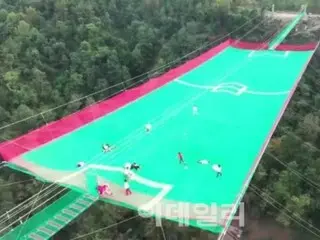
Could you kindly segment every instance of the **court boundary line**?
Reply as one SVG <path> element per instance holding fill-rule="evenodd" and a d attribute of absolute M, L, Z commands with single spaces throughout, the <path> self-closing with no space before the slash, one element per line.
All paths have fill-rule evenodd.
<path fill-rule="evenodd" d="M 144 211 L 148 211 L 161 201 L 172 189 L 173 187 L 172 185 L 154 181 L 143 177 L 131 171 L 132 175 L 131 180 L 135 181 L 139 183 L 153 188 L 162 189 L 157 195 L 152 198 L 152 200 L 143 205 L 139 207 L 139 209 Z M 122 167 L 117 167 L 105 165 L 91 164 L 90 164 L 81 169 L 57 181 L 57 183 L 63 183 L 68 184 L 66 181 L 82 173 L 84 173 L 91 169 L 106 170 L 104 171 L 119 172 L 123 174 L 124 174 L 124 168 Z"/>
<path fill-rule="evenodd" d="M 213 86 L 195 84 L 184 81 L 178 78 L 174 80 L 174 82 L 190 87 L 202 89 L 213 90 L 211 91 L 217 93 L 221 92 L 225 92 L 230 93 L 230 94 L 239 96 L 244 93 L 251 94 L 251 95 L 272 96 L 283 95 L 288 94 L 290 93 L 290 89 L 289 91 L 277 91 L 271 92 L 273 91 L 268 92 L 260 91 L 247 90 L 247 86 L 244 85 L 240 83 L 232 82 L 227 83 L 223 83 L 216 85 L 211 85 Z M 230 91 L 227 89 L 236 89 L 235 85 L 242 86 L 240 89 L 237 89 L 236 93 Z"/>
<path fill-rule="evenodd" d="M 281 52 L 274 52 L 273 50 L 269 51 L 271 50 L 266 50 L 262 51 L 252 50 L 248 55 L 249 58 L 258 57 L 271 56 L 279 58 L 287 58 L 290 53 L 290 51 L 289 50 Z"/>
<path fill-rule="evenodd" d="M 106 103 L 111 101 L 118 97 L 123 93 L 125 93 L 137 91 L 137 89 L 146 88 L 150 87 L 151 89 L 145 93 L 137 96 L 133 99 L 127 102 L 119 107 L 96 118 L 57 137 L 46 142 L 39 144 L 32 148 L 32 150 L 36 149 L 53 141 L 63 136 L 67 135 L 96 121 L 121 109 L 125 107 L 158 90 L 162 89 L 162 87 L 169 84 L 174 81 L 175 77 L 170 77 L 170 80 L 164 81 L 165 77 L 169 76 L 173 74 L 173 70 L 177 71 L 179 69 L 185 68 L 183 73 L 179 74 L 178 77 L 185 75 L 190 72 L 201 66 L 206 62 L 222 54 L 230 45 L 230 39 L 228 39 L 209 49 L 198 56 L 189 60 L 182 64 L 164 73 L 157 77 L 151 78 L 146 82 L 142 84 L 132 88 L 125 90 L 118 94 L 112 94 L 112 97 L 105 100 L 99 101 L 95 103 L 64 117 L 58 120 L 50 122 L 50 123 L 39 128 L 32 130 L 28 133 L 22 135 L 16 138 L 0 143 L 0 154 L 2 153 L 1 149 L 6 145 L 17 141 L 22 138 L 29 136 L 41 130 L 46 127 L 56 124 L 62 120 L 72 116 L 76 116 L 80 113 L 85 111 L 89 111 L 90 107 L 94 107 L 98 104 Z M 12 161 L 16 157 L 24 154 L 26 151 L 17 154 L 15 157 L 11 157 L 8 161 Z M 194 66 L 190 63 L 198 63 Z M 186 67 L 189 63 L 190 67 L 187 68 Z M 203 59 L 206 55 L 205 61 Z M 159 81 L 156 83 L 154 82 Z"/>
<path fill-rule="evenodd" d="M 231 211 L 227 214 L 226 218 L 227 218 L 224 224 L 224 229 L 219 235 L 218 240 L 222 240 L 226 234 L 232 221 L 237 210 L 241 200 L 243 197 L 253 177 L 254 173 L 255 173 L 264 153 L 283 115 L 287 107 L 301 80 L 303 75 L 307 68 L 311 60 L 319 46 L 320 42 L 319 40 L 316 46 L 309 58 L 306 62 L 304 66 L 296 80 L 291 90 L 289 95 L 286 100 L 272 127 L 260 151 L 246 177 L 238 195 L 233 204 Z"/>

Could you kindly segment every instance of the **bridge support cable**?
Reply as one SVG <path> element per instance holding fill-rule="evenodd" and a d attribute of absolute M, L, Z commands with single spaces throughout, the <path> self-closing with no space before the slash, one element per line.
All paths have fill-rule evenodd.
<path fill-rule="evenodd" d="M 306 14 L 305 7 L 304 10 L 299 13 L 279 34 L 275 36 L 273 40 L 269 43 L 269 50 L 273 50 L 277 48 L 289 34 L 296 26 Z"/>

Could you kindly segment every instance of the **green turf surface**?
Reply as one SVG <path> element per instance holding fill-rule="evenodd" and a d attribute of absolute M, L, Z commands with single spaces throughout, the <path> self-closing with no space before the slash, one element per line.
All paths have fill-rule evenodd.
<path fill-rule="evenodd" d="M 263 51 L 255 52 L 228 47 L 222 53 L 206 62 L 199 67 L 179 78 L 180 82 L 172 82 L 140 99 L 110 114 L 23 155 L 24 159 L 55 170 L 77 170 L 76 165 L 80 160 L 89 163 L 122 167 L 124 163 L 135 161 L 143 166 L 138 175 L 151 180 L 172 185 L 172 190 L 164 197 L 169 200 L 209 204 L 232 204 L 242 188 L 245 179 L 259 153 L 295 82 L 313 52 L 291 52 L 286 56 L 286 52 Z M 241 83 L 247 87 L 247 92 L 237 95 L 222 91 L 212 92 L 205 87 L 230 82 Z M 214 163 L 220 163 L 223 168 L 223 177 L 217 179 L 210 166 L 198 165 L 197 160 L 207 159 Z M 98 170 L 97 174 L 119 185 L 123 185 L 123 176 L 119 173 Z M 132 183 L 132 192 L 140 192 L 153 196 L 160 191 L 141 184 Z M 116 148 L 111 152 L 98 157 L 103 143 L 115 144 Z M 182 152 L 188 165 L 188 170 L 178 164 L 177 155 L 178 150 Z M 150 134 L 144 133 L 144 125 L 150 121 L 154 127 Z M 192 103 L 199 107 L 199 116 L 192 116 Z M 237 92 L 229 88 L 232 93 Z"/>

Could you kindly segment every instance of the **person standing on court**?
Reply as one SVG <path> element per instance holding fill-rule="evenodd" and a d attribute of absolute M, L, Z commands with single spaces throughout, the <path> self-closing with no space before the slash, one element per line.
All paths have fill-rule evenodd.
<path fill-rule="evenodd" d="M 82 161 L 77 163 L 77 167 L 80 168 L 84 166 L 86 164 Z"/>
<path fill-rule="evenodd" d="M 185 162 L 184 163 L 184 158 L 181 152 L 178 152 L 178 156 L 179 164 L 184 164 Z"/>
<path fill-rule="evenodd" d="M 132 192 L 131 192 L 129 184 L 127 179 L 124 180 L 125 195 L 127 196 L 132 194 Z"/>
<path fill-rule="evenodd" d="M 136 170 L 136 171 L 140 169 L 140 165 L 134 162 L 134 163 L 131 164 L 130 169 L 131 170 Z"/>
<path fill-rule="evenodd" d="M 145 125 L 145 129 L 148 134 L 149 131 L 150 133 L 152 129 L 152 125 L 149 123 L 148 123 Z"/>
<path fill-rule="evenodd" d="M 111 147 L 110 144 L 104 144 L 103 143 L 102 148 L 105 153 L 107 152 L 110 152 L 111 151 Z"/>
<path fill-rule="evenodd" d="M 212 168 L 216 173 L 216 177 L 221 177 L 222 175 L 222 166 L 220 164 L 216 164 L 212 166 Z"/>
<path fill-rule="evenodd" d="M 193 115 L 198 115 L 198 107 L 194 105 L 192 108 Z"/>

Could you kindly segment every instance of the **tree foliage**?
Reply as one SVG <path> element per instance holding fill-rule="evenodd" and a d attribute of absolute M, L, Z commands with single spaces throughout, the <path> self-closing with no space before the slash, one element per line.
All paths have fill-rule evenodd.
<path fill-rule="evenodd" d="M 270 7 L 273 2 L 278 9 L 298 9 L 302 1 L 244 0 L 223 0 L 218 1 L 204 0 L 52 0 L 33 1 L 28 0 L 1 0 L 0 8 L 0 126 L 46 111 L 42 117 L 31 118 L 12 127 L 0 131 L 0 141 L 15 137 L 51 121 L 58 119 L 93 103 L 136 85 L 143 81 L 148 77 L 159 74 L 199 54 L 208 48 L 203 48 L 182 59 L 176 60 L 197 49 L 203 44 L 214 45 L 214 40 L 238 28 L 251 18 L 252 21 L 239 30 L 227 35 L 237 38 L 252 30 L 250 34 L 245 35 L 245 40 L 266 41 L 281 25 L 278 21 L 262 21 L 261 7 Z M 264 191 L 264 196 L 271 196 L 289 210 L 315 224 L 319 224 L 320 210 L 319 185 L 314 184 L 320 182 L 320 93 L 320 85 L 318 80 L 320 72 L 320 57 L 318 53 L 314 58 L 306 72 L 289 107 L 274 136 L 253 180 L 253 184 Z M 97 204 L 58 235 L 56 239 L 69 239 L 121 220 L 136 213 L 107 204 Z M 161 232 L 150 219 L 137 219 L 109 230 L 100 232 L 85 239 L 121 239 L 121 236 L 130 236 L 130 239 L 162 239 Z M 22 200 L 39 190 L 39 182 L 35 181 L 24 187 L 18 184 L 13 187 L 0 187 L 0 209 L 9 209 Z M 295 228 L 297 224 L 281 211 L 277 210 L 249 190 L 248 195 L 259 210 L 262 216 L 269 215 L 285 226 Z M 198 230 L 186 228 L 181 229 L 172 223 L 167 222 L 165 228 L 171 237 L 185 239 L 202 235 Z M 9 172 L 1 175 L 0 182 L 25 179 L 25 175 Z M 309 0 L 309 9 L 319 9 L 319 1 Z M 52 112 L 46 110 L 71 101 L 73 102 Z M 80 101 L 74 101 L 96 91 L 100 92 Z M 297 176 L 297 172 L 308 179 L 309 183 Z M 296 35 L 292 39 L 303 39 L 303 35 Z M 155 68 L 159 69 L 145 74 Z"/>

